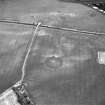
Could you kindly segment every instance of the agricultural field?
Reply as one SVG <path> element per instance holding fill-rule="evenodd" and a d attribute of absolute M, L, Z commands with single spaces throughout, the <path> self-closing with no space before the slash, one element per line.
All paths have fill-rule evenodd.
<path fill-rule="evenodd" d="M 57 1 L 53 0 L 54 1 L 48 0 L 22 0 L 16 1 L 10 0 L 12 1 L 1 1 L 2 4 L 0 8 L 0 18 L 3 19 L 13 20 L 21 22 L 30 23 L 36 23 L 41 22 L 41 24 L 53 27 L 60 27 L 58 29 L 43 27 L 39 27 L 37 34 L 37 38 L 34 42 L 27 63 L 25 73 L 24 82 L 27 83 L 27 89 L 30 93 L 31 97 L 36 103 L 38 105 L 105 105 L 105 64 L 100 64 L 98 61 L 98 52 L 105 52 L 105 15 L 86 6 L 79 3 L 70 3 Z M 33 34 L 31 33 L 34 31 L 32 26 L 27 26 L 18 24 L 0 23 L 0 93 L 1 93 L 20 80 L 22 72 L 21 71 L 22 66 L 26 52 L 26 48 L 29 41 Z M 71 29 L 73 30 L 65 30 L 59 29 L 62 28 Z M 72 31 L 75 30 L 81 30 L 79 31 Z M 97 33 L 93 35 L 92 33 Z"/>

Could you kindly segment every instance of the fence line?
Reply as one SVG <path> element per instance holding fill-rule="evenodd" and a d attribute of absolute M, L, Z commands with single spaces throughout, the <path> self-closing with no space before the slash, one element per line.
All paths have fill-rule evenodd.
<path fill-rule="evenodd" d="M 105 33 L 104 32 L 100 33 L 102 32 L 94 32 L 83 30 L 71 28 L 65 28 L 52 26 L 44 25 L 41 24 L 40 27 L 44 27 L 48 28 L 61 30 L 68 31 L 77 32 L 85 34 L 86 34 L 90 35 L 88 34 L 93 35 L 105 35 Z M 37 26 L 37 22 L 36 24 L 34 23 L 28 23 L 15 21 L 4 20 L 0 20 L 0 22 L 5 23 L 17 24 L 31 26 Z"/>

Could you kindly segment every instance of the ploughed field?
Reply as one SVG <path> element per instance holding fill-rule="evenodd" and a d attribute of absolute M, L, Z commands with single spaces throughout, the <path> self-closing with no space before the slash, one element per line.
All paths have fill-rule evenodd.
<path fill-rule="evenodd" d="M 98 51 L 104 51 L 105 49 L 104 45 L 105 45 L 104 35 L 95 35 L 83 33 L 68 31 L 60 30 L 56 29 L 46 28 L 39 27 L 37 40 L 35 40 L 26 66 L 26 74 L 24 80 L 28 85 L 27 88 L 30 94 L 32 99 L 39 105 L 105 105 L 105 65 L 99 64 L 97 60 L 98 56 Z M 32 36 L 33 27 L 28 26 L 9 24 L 5 23 L 0 23 L 0 93 L 1 93 L 14 84 L 21 78 L 21 69 L 24 58 L 25 50 L 29 40 Z M 70 11 L 66 13 L 62 12 L 58 13 L 56 12 L 45 13 L 27 14 L 20 16 L 19 21 L 32 23 L 33 21 L 32 16 L 35 16 L 35 22 L 42 22 L 42 24 L 59 27 L 68 28 L 74 28 L 82 30 L 92 31 L 99 32 L 105 32 L 105 26 L 104 19 L 105 21 L 105 16 L 87 7 L 76 4 L 79 8 L 77 11 L 75 3 L 70 8 L 73 8 L 73 11 L 70 9 Z"/>

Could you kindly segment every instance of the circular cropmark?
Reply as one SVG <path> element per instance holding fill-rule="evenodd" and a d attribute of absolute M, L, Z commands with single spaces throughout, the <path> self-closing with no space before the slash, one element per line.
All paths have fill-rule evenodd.
<path fill-rule="evenodd" d="M 53 56 L 52 57 L 48 57 L 45 61 L 45 65 L 49 68 L 56 69 L 61 67 L 62 65 L 62 58 Z"/>

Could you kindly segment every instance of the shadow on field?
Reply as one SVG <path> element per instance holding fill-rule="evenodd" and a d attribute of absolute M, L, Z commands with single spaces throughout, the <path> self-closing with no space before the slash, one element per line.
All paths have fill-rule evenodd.
<path fill-rule="evenodd" d="M 73 3 L 77 2 L 80 2 L 82 0 L 59 0 L 57 1 L 64 2 L 75 2 Z"/>
<path fill-rule="evenodd" d="M 102 2 L 105 3 L 105 1 L 103 0 L 59 0 L 57 1 L 64 2 L 70 2 L 79 3 L 77 2 L 84 3 L 84 2 L 87 3 L 98 3 Z"/>

